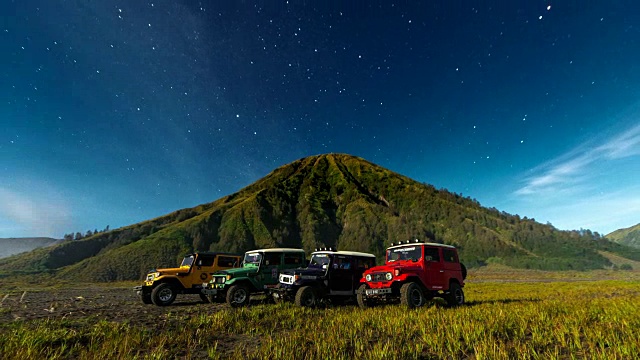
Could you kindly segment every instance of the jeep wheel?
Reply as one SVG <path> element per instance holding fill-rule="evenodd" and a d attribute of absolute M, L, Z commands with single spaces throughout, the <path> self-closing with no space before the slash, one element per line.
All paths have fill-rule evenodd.
<path fill-rule="evenodd" d="M 400 292 L 401 294 L 401 304 L 405 305 L 409 308 L 413 308 L 420 307 L 424 305 L 426 301 L 424 294 L 421 288 L 417 283 L 413 282 L 409 282 L 402 285 Z"/>
<path fill-rule="evenodd" d="M 314 307 L 317 303 L 317 298 L 315 292 L 313 288 L 309 286 L 303 286 L 296 292 L 295 301 L 295 305 L 302 307 Z"/>
<path fill-rule="evenodd" d="M 250 297 L 250 293 L 247 287 L 243 285 L 234 285 L 229 288 L 227 293 L 226 300 L 228 304 L 232 307 L 240 307 L 245 306 L 249 304 Z"/>
<path fill-rule="evenodd" d="M 371 305 L 368 301 L 365 294 L 365 290 L 367 289 L 367 285 L 365 284 L 361 284 L 357 291 L 356 298 L 358 304 L 360 308 L 365 309 L 363 308 L 371 307 Z"/>
<path fill-rule="evenodd" d="M 463 290 L 458 283 L 453 282 L 450 285 L 449 291 L 446 294 L 446 300 L 449 306 L 456 306 L 463 305 L 465 300 L 464 294 Z"/>
<path fill-rule="evenodd" d="M 176 290 L 172 285 L 167 283 L 162 283 L 164 284 L 160 284 L 154 288 L 151 294 L 151 299 L 153 303 L 158 306 L 167 306 L 173 303 L 176 297 Z"/>
<path fill-rule="evenodd" d="M 152 304 L 151 294 L 149 293 L 141 293 L 140 296 L 141 301 L 145 304 Z"/>

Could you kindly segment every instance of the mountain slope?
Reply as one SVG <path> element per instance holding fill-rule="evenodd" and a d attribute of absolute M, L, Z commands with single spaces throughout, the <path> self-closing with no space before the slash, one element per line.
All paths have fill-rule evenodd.
<path fill-rule="evenodd" d="M 52 248 L 13 258 L 0 260 L 0 271 L 53 272 L 59 277 L 98 281 L 138 279 L 148 270 L 155 267 L 175 265 L 184 253 L 196 250 L 243 252 L 251 249 L 271 247 L 301 247 L 308 251 L 320 246 L 331 246 L 340 249 L 376 253 L 380 262 L 390 242 L 415 238 L 458 246 L 463 260 L 469 267 L 493 262 L 515 267 L 546 269 L 591 269 L 611 266 L 611 262 L 598 252 L 606 251 L 640 261 L 640 251 L 633 251 L 588 232 L 561 231 L 533 220 L 481 207 L 477 201 L 420 183 L 354 156 L 339 154 L 328 154 L 304 158 L 276 169 L 263 178 L 236 193 L 194 208 L 181 210 L 161 217 L 76 241 L 68 241 Z"/>
<path fill-rule="evenodd" d="M 21 253 L 31 251 L 37 248 L 48 246 L 53 244 L 59 240 L 51 238 L 43 237 L 36 237 L 34 238 L 0 238 L 0 258 L 8 257 L 12 255 Z"/>
<path fill-rule="evenodd" d="M 617 243 L 628 246 L 636 248 L 640 248 L 640 224 L 627 228 L 617 230 L 605 236 L 609 239 Z"/>

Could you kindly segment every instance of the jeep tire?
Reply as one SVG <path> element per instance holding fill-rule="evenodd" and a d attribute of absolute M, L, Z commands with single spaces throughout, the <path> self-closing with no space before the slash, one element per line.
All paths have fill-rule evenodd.
<path fill-rule="evenodd" d="M 248 306 L 250 299 L 250 293 L 248 288 L 241 284 L 239 285 L 232 285 L 227 292 L 226 296 L 226 300 L 228 304 L 232 307 L 239 307 Z"/>
<path fill-rule="evenodd" d="M 360 308 L 364 309 L 371 306 L 371 305 L 367 299 L 365 294 L 366 288 L 367 290 L 367 285 L 363 284 L 361 285 L 360 285 L 357 291 L 356 298 L 358 304 Z"/>
<path fill-rule="evenodd" d="M 296 292 L 295 301 L 295 305 L 302 307 L 314 307 L 317 303 L 317 297 L 314 290 L 311 286 L 303 286 Z"/>
<path fill-rule="evenodd" d="M 152 290 L 151 295 L 151 300 L 155 305 L 160 306 L 166 306 L 171 305 L 174 301 L 176 297 L 177 292 L 173 285 L 168 283 L 162 283 L 157 286 Z"/>
<path fill-rule="evenodd" d="M 463 305 L 465 300 L 464 293 L 462 287 L 455 282 L 450 283 L 449 291 L 445 295 L 445 299 L 448 305 L 452 307 L 456 306 Z"/>
<path fill-rule="evenodd" d="M 140 294 L 140 298 L 143 303 L 146 304 L 152 304 L 151 293 L 147 292 L 141 292 Z"/>
<path fill-rule="evenodd" d="M 426 302 L 426 298 L 420 285 L 414 282 L 410 282 L 403 284 L 400 290 L 401 299 L 401 303 L 409 308 L 414 308 L 423 306 Z"/>

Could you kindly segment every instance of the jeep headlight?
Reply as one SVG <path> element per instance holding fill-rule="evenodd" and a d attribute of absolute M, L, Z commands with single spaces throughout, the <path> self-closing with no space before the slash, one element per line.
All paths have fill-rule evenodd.
<path fill-rule="evenodd" d="M 147 276 L 146 281 L 152 281 L 160 276 L 160 273 L 158 272 L 152 272 L 154 273 L 149 273 Z"/>
<path fill-rule="evenodd" d="M 387 272 L 385 275 L 385 279 L 388 281 L 391 281 L 393 277 L 392 273 L 391 272 Z"/>
<path fill-rule="evenodd" d="M 372 276 L 369 274 L 368 273 L 365 277 L 365 280 L 369 282 L 372 280 Z"/>

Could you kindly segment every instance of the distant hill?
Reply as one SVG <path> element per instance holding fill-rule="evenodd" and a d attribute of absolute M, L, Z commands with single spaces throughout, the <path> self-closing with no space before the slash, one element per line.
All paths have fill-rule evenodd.
<path fill-rule="evenodd" d="M 30 251 L 41 247 L 45 247 L 51 245 L 55 243 L 60 240 L 44 237 L 37 237 L 35 238 L 0 238 L 0 258 L 8 257 L 12 255 Z"/>
<path fill-rule="evenodd" d="M 553 270 L 580 270 L 604 268 L 614 265 L 601 252 L 616 254 L 625 258 L 640 260 L 640 252 L 610 241 L 591 231 L 561 231 L 530 219 L 483 207 L 473 199 L 423 184 L 357 157 L 343 154 L 327 154 L 304 158 L 278 168 L 256 182 L 233 194 L 193 208 L 183 209 L 157 218 L 74 241 L 65 241 L 53 247 L 37 249 L 30 253 L 0 260 L 0 273 L 14 271 L 23 273 L 50 272 L 59 278 L 101 281 L 140 279 L 148 270 L 156 267 L 176 265 L 184 254 L 196 250 L 224 251 L 241 253 L 249 249 L 276 247 L 300 247 L 309 252 L 320 246 L 330 246 L 343 250 L 372 252 L 383 262 L 385 248 L 392 242 L 416 238 L 423 240 L 452 244 L 458 247 L 463 261 L 470 267 L 496 263 L 514 267 Z"/>
<path fill-rule="evenodd" d="M 609 239 L 620 244 L 636 248 L 640 248 L 640 224 L 627 228 L 617 230 L 605 236 Z"/>

